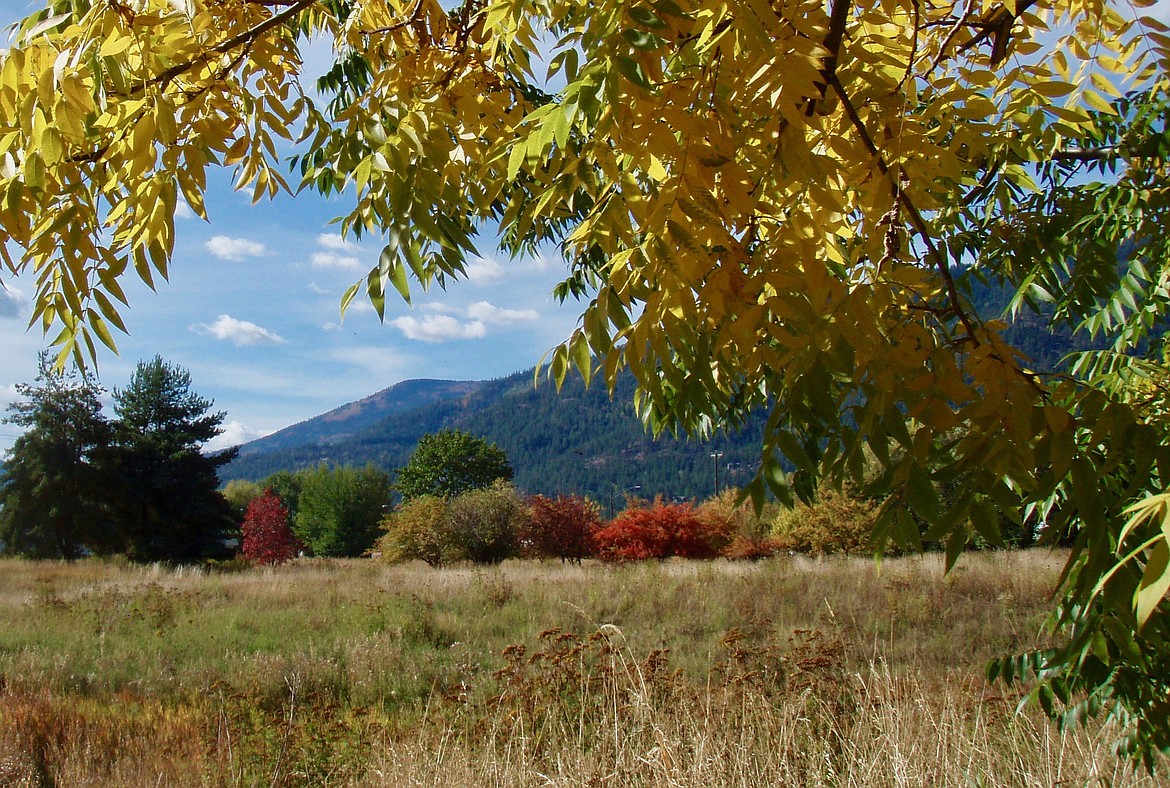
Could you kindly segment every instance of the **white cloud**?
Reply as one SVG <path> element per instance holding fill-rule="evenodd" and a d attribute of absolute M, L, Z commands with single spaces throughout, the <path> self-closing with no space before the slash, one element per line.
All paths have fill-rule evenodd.
<path fill-rule="evenodd" d="M 23 314 L 26 303 L 26 299 L 24 295 L 21 291 L 10 285 L 0 282 L 0 319 L 7 318 L 19 318 Z"/>
<path fill-rule="evenodd" d="M 357 258 L 352 256 L 339 254 L 332 252 L 317 252 L 312 254 L 311 259 L 312 266 L 316 268 L 336 268 L 350 270 L 362 269 L 362 262 Z"/>
<path fill-rule="evenodd" d="M 539 251 L 537 254 L 526 259 L 527 267 L 539 271 L 545 271 L 551 268 L 565 265 L 563 259 L 555 255 L 549 255 Z"/>
<path fill-rule="evenodd" d="M 220 340 L 230 341 L 237 347 L 262 343 L 277 344 L 283 344 L 286 340 L 276 334 L 253 323 L 236 319 L 224 314 L 219 316 L 213 325 L 204 324 L 194 327 L 197 333 L 208 335 Z"/>
<path fill-rule="evenodd" d="M 472 319 L 494 324 L 515 324 L 513 323 L 535 321 L 539 319 L 539 315 L 536 310 L 530 309 L 519 310 L 500 308 L 487 301 L 480 301 L 469 306 L 466 311 L 467 316 Z"/>
<path fill-rule="evenodd" d="M 206 443 L 203 447 L 205 451 L 218 451 L 240 445 L 264 436 L 270 433 L 249 427 L 237 421 L 230 421 L 222 426 L 223 432 L 219 435 Z"/>
<path fill-rule="evenodd" d="M 0 407 L 6 406 L 11 403 L 15 402 L 20 398 L 17 392 L 16 384 L 0 384 Z"/>
<path fill-rule="evenodd" d="M 320 234 L 317 239 L 318 244 L 324 248 L 338 251 L 355 252 L 361 249 L 359 245 L 343 238 L 338 234 Z"/>
<path fill-rule="evenodd" d="M 449 315 L 436 314 L 427 316 L 420 320 L 410 316 L 396 317 L 391 323 L 410 339 L 435 343 L 449 340 L 479 338 L 486 334 L 486 326 L 482 321 L 476 320 L 465 323 Z"/>
<path fill-rule="evenodd" d="M 205 245 L 209 252 L 222 259 L 234 261 L 240 261 L 248 257 L 254 257 L 264 255 L 267 251 L 265 244 L 244 239 L 239 239 L 218 235 L 208 240 Z"/>
<path fill-rule="evenodd" d="M 485 285 L 501 281 L 507 277 L 507 269 L 495 259 L 480 257 L 468 262 L 466 266 L 466 277 L 472 284 Z"/>
<path fill-rule="evenodd" d="M 384 346 L 365 345 L 342 347 L 331 350 L 326 358 L 330 362 L 339 362 L 362 369 L 364 375 L 341 374 L 336 376 L 339 383 L 349 381 L 350 389 L 347 395 L 351 399 L 370 393 L 368 390 L 363 394 L 353 390 L 353 383 L 357 381 L 357 388 L 362 389 L 374 385 L 384 386 L 417 373 L 419 361 L 410 355 L 396 352 Z"/>
<path fill-rule="evenodd" d="M 175 215 L 175 219 L 186 220 L 194 219 L 196 215 L 192 209 L 188 206 L 186 202 L 180 201 L 176 202 Z"/>

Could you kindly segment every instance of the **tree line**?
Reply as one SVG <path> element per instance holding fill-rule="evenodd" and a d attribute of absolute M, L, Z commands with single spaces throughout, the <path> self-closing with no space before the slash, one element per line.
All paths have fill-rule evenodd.
<path fill-rule="evenodd" d="M 236 449 L 207 453 L 203 447 L 220 433 L 224 414 L 212 411 L 213 403 L 193 391 L 189 372 L 158 357 L 138 364 L 126 387 L 111 391 L 113 418 L 104 415 L 102 401 L 105 391 L 91 378 L 75 370 L 60 370 L 42 355 L 36 382 L 16 386 L 21 399 L 10 406 L 6 422 L 25 428 L 12 447 L 0 476 L 0 551 L 8 555 L 69 560 L 87 556 L 124 556 L 132 561 L 190 563 L 232 559 L 236 554 L 247 504 L 263 490 L 259 485 L 234 482 L 221 492 L 218 470 L 235 456 Z M 378 525 L 392 501 L 391 476 L 380 469 L 318 466 L 307 470 L 274 473 L 263 485 L 277 491 L 297 528 L 299 549 L 320 556 L 358 556 L 369 549 L 378 535 Z"/>
<path fill-rule="evenodd" d="M 135 561 L 194 561 L 226 556 L 230 551 L 226 541 L 237 524 L 232 508 L 219 492 L 216 470 L 234 456 L 234 450 L 205 455 L 200 448 L 218 434 L 225 414 L 211 411 L 212 403 L 192 391 L 190 373 L 157 357 L 138 364 L 125 388 L 112 390 L 113 419 L 103 414 L 101 386 L 80 372 L 59 370 L 43 355 L 35 383 L 16 385 L 22 399 L 10 406 L 6 422 L 25 428 L 12 447 L 0 479 L 0 539 L 5 553 L 34 557 L 71 559 L 86 555 L 122 554 Z"/>

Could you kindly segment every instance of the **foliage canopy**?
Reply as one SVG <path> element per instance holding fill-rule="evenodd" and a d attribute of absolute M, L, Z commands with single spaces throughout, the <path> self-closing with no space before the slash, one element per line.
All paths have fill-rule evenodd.
<path fill-rule="evenodd" d="M 504 452 L 493 443 L 460 430 L 450 429 L 423 435 L 405 467 L 397 470 L 395 488 L 405 501 L 424 495 L 455 497 L 472 490 L 484 488 L 499 480 L 509 481 L 514 474 Z"/>
<path fill-rule="evenodd" d="M 386 237 L 379 264 L 343 296 L 343 306 L 364 291 L 381 314 L 391 288 L 409 299 L 411 277 L 426 287 L 459 278 L 481 228 L 500 228 L 504 248 L 517 253 L 556 243 L 570 272 L 557 294 L 584 300 L 580 326 L 549 358 L 558 384 L 571 367 L 611 384 L 626 366 L 639 379 L 638 406 L 654 429 L 700 431 L 737 423 L 755 406 L 771 410 L 752 497 L 812 498 L 821 477 L 892 492 L 874 535 L 916 548 L 924 521 L 953 561 L 973 531 L 997 542 L 998 513 L 1042 520 L 1044 534 L 1073 544 L 1056 616 L 1067 645 L 1020 663 L 1042 675 L 1037 698 L 1050 709 L 1084 691 L 1070 718 L 1103 705 L 1122 718 L 1135 755 L 1169 748 L 1170 510 L 1165 363 L 1152 331 L 1167 312 L 1167 28 L 1155 19 L 1124 15 L 1108 0 L 971 1 L 780 0 L 725 3 L 700 0 L 471 0 L 448 10 L 436 0 L 316 0 L 204 2 L 53 0 L 24 22 L 0 69 L 0 249 L 9 272 L 30 272 L 38 283 L 34 316 L 66 358 L 93 356 L 96 340 L 113 347 L 127 271 L 151 283 L 168 272 L 179 198 L 202 217 L 207 167 L 228 165 L 256 199 L 287 187 L 277 162 L 282 141 L 303 130 L 297 161 L 302 186 L 352 197 L 342 230 Z M 965 290 L 970 279 L 1004 280 L 1016 289 L 1014 310 L 1050 303 L 1058 318 L 1110 337 L 1110 349 L 1081 358 L 1070 377 L 1035 370 L 968 308 Z M 330 101 L 319 107 L 302 90 L 300 44 L 313 34 L 335 41 L 336 65 L 320 82 Z M 940 501 L 935 484 L 957 485 L 962 494 Z M 866 479 L 867 451 L 883 470 Z M 782 457 L 797 467 L 791 481 L 781 470 Z"/>
<path fill-rule="evenodd" d="M 303 470 L 296 474 L 296 512 L 293 519 L 293 529 L 296 535 L 315 555 L 325 557 L 359 557 L 374 545 L 379 535 L 379 525 L 390 502 L 390 478 L 385 472 L 370 466 L 363 468 L 343 467 L 331 468 L 322 463 L 315 468 Z"/>
<path fill-rule="evenodd" d="M 17 392 L 23 399 L 8 407 L 11 414 L 2 421 L 25 428 L 25 432 L 16 440 L 0 474 L 0 539 L 5 553 L 40 558 L 76 559 L 82 551 L 106 553 L 117 543 L 105 511 L 108 491 L 107 478 L 100 461 L 110 444 L 111 430 L 101 411 L 100 389 L 86 377 L 55 371 L 46 355 L 42 355 L 36 384 L 17 384 Z"/>

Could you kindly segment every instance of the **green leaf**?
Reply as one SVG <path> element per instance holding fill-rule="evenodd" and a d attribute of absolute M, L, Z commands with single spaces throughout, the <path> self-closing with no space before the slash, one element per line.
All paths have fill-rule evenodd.
<path fill-rule="evenodd" d="M 638 24 L 644 27 L 655 29 L 660 29 L 666 26 L 665 22 L 658 17 L 651 8 L 644 6 L 635 6 L 629 10 L 629 16 Z"/>
<path fill-rule="evenodd" d="M 363 283 L 359 281 L 348 288 L 343 295 L 340 305 L 340 313 L 343 317 L 351 303 L 360 291 Z"/>
<path fill-rule="evenodd" d="M 906 486 L 906 500 L 918 516 L 930 524 L 940 516 L 941 504 L 933 483 L 928 474 L 917 465 L 911 468 Z"/>
<path fill-rule="evenodd" d="M 625 29 L 622 34 L 628 43 L 635 48 L 645 50 L 655 50 L 661 47 L 665 42 L 657 36 L 647 31 L 634 29 Z"/>
<path fill-rule="evenodd" d="M 641 63 L 626 55 L 616 55 L 613 59 L 618 71 L 629 81 L 634 84 L 647 90 L 652 90 L 654 87 Z"/>
<path fill-rule="evenodd" d="M 592 356 L 588 341 L 583 333 L 577 333 L 571 340 L 570 350 L 573 362 L 587 387 L 592 380 Z"/>
<path fill-rule="evenodd" d="M 101 316 L 96 310 L 90 309 L 87 312 L 87 318 L 94 331 L 103 344 L 117 355 L 118 349 L 106 323 Z"/>
<path fill-rule="evenodd" d="M 1003 545 L 1003 538 L 999 523 L 999 512 L 993 503 L 986 499 L 980 499 L 973 504 L 970 511 L 970 520 L 976 532 L 986 540 L 990 545 L 998 547 Z"/>

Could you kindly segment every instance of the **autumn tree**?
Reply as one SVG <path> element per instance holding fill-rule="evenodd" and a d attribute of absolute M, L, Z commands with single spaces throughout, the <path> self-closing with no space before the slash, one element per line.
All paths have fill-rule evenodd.
<path fill-rule="evenodd" d="M 559 496 L 554 499 L 541 495 L 530 497 L 528 504 L 529 511 L 527 520 L 520 534 L 521 548 L 526 555 L 542 558 L 559 558 L 563 562 L 580 563 L 582 559 L 592 557 L 595 552 L 594 536 L 602 525 L 599 509 L 595 503 L 581 496 Z"/>
<path fill-rule="evenodd" d="M 343 296 L 343 306 L 363 292 L 383 315 L 387 292 L 446 283 L 462 275 L 482 229 L 498 230 L 506 252 L 556 245 L 565 256 L 568 275 L 556 294 L 583 300 L 580 325 L 548 359 L 558 384 L 572 367 L 611 386 L 626 366 L 640 382 L 636 402 L 650 427 L 695 432 L 736 425 L 754 408 L 769 411 L 752 498 L 812 499 L 823 478 L 886 497 L 872 536 L 914 550 L 923 538 L 944 543 L 952 563 L 973 531 L 994 543 L 1000 516 L 1039 518 L 1043 537 L 1073 544 L 1053 620 L 1066 645 L 1021 662 L 1040 677 L 1036 696 L 1048 709 L 1107 710 L 1122 722 L 1130 751 L 1142 757 L 1169 747 L 1170 535 L 1163 359 L 1148 335 L 1167 315 L 1167 27 L 1106 0 L 945 1 L 787 0 L 709 5 L 690 0 L 473 0 L 447 8 L 437 0 L 145 3 L 54 2 L 22 22 L 0 70 L 0 251 L 9 272 L 34 275 L 35 316 L 63 355 L 84 359 L 122 327 L 120 279 L 130 272 L 149 283 L 166 274 L 174 245 L 174 214 L 180 198 L 203 218 L 207 168 L 225 164 L 255 199 L 286 189 L 278 142 L 299 135 L 298 184 L 331 195 L 347 191 L 344 233 L 384 235 L 379 263 Z M 1112 346 L 1057 376 L 1033 367 L 970 309 L 964 293 L 976 278 L 1002 283 L 1015 291 L 1013 310 L 1053 305 L 1057 319 L 1109 336 Z M 320 81 L 322 106 L 300 85 L 300 44 L 316 35 L 334 40 L 337 63 Z M 941 501 L 936 484 L 963 479 L 963 494 Z M 864 472 L 870 454 L 882 471 Z"/>
<path fill-rule="evenodd" d="M 724 541 L 723 534 L 714 531 L 698 514 L 690 503 L 669 503 L 659 500 L 649 506 L 628 508 L 593 535 L 598 556 L 606 560 L 627 561 L 675 557 L 690 558 L 712 558 L 719 554 L 717 543 Z"/>
<path fill-rule="evenodd" d="M 495 565 L 518 554 L 519 536 L 525 526 L 527 511 L 523 500 L 512 485 L 501 478 L 488 486 L 469 490 L 453 498 L 448 503 L 443 524 L 446 534 L 445 541 L 454 555 L 477 564 Z"/>
<path fill-rule="evenodd" d="M 395 488 L 405 501 L 421 495 L 457 496 L 465 492 L 486 487 L 498 480 L 508 481 L 513 477 L 513 471 L 503 451 L 493 443 L 459 430 L 444 430 L 439 432 L 424 435 L 405 466 L 397 471 Z"/>
<path fill-rule="evenodd" d="M 250 563 L 266 565 L 277 565 L 296 557 L 303 547 L 300 541 L 292 532 L 289 513 L 280 500 L 271 490 L 266 490 L 248 503 L 241 530 L 241 555 Z"/>
<path fill-rule="evenodd" d="M 739 505 L 739 489 L 729 488 L 717 495 L 702 502 L 697 508 L 697 513 L 711 535 L 713 544 L 723 556 L 732 559 L 760 559 L 772 555 L 778 547 L 772 538 L 772 522 L 776 515 L 776 505 L 770 505 L 758 511 L 751 507 Z"/>
<path fill-rule="evenodd" d="M 385 532 L 379 539 L 376 546 L 385 561 L 395 563 L 413 560 L 421 560 L 434 568 L 453 559 L 446 521 L 447 499 L 437 496 L 424 495 L 413 498 L 403 503 L 384 519 L 381 526 Z"/>

